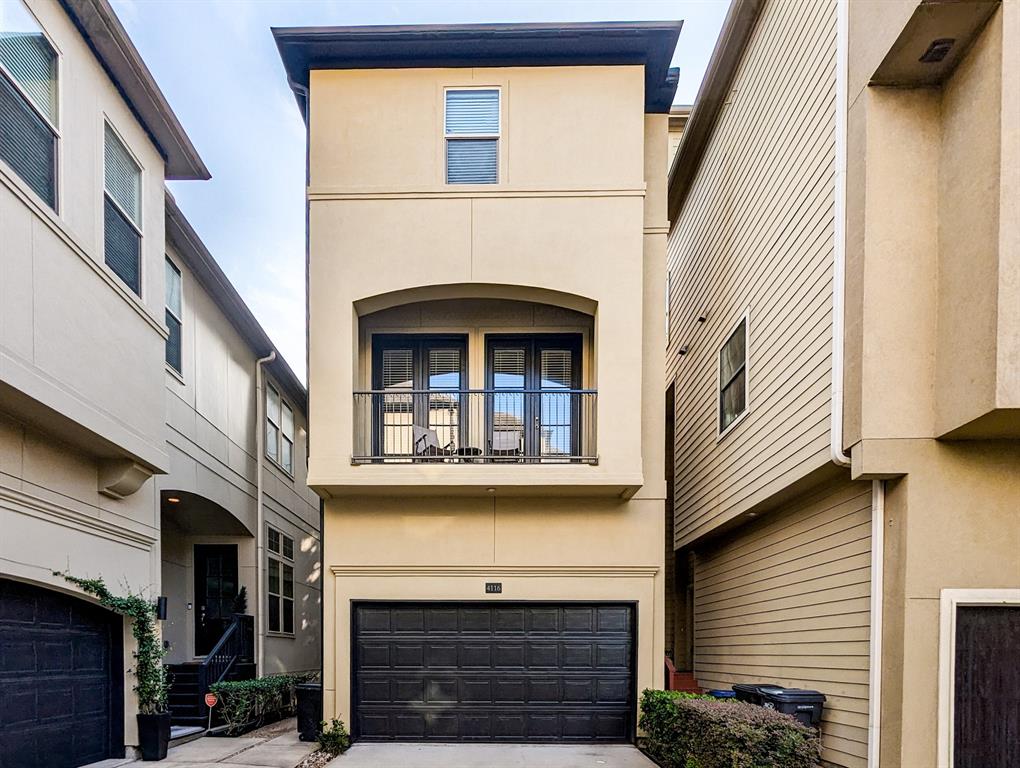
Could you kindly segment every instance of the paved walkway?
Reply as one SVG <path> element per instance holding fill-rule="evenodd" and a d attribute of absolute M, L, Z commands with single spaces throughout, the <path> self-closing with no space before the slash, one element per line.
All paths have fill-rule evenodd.
<path fill-rule="evenodd" d="M 601 768 L 655 768 L 655 764 L 634 747 L 626 745 L 531 745 L 497 744 L 371 744 L 360 743 L 328 764 L 328 768 Z"/>

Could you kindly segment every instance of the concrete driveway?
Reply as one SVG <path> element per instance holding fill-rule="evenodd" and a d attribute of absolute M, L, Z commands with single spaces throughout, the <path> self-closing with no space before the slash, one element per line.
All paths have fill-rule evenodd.
<path fill-rule="evenodd" d="M 634 747 L 629 745 L 554 745 L 472 744 L 373 744 L 357 743 L 346 753 L 328 764 L 330 768 L 601 768 L 655 768 L 655 764 Z"/>

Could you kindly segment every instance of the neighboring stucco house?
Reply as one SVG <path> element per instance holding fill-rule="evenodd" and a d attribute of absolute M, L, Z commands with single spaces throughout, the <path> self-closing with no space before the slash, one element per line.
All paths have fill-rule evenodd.
<path fill-rule="evenodd" d="M 668 116 L 677 80 L 668 69 L 680 26 L 679 22 L 276 29 L 275 38 L 308 129 L 310 407 L 311 437 L 308 483 L 324 497 L 324 714 L 348 721 L 357 740 L 628 741 L 636 735 L 637 691 L 663 684 L 663 371 Z"/>
<path fill-rule="evenodd" d="M 1020 6 L 1015 2 L 803 2 L 736 0 L 731 9 L 670 173 L 668 399 L 669 525 L 677 575 L 666 585 L 673 615 L 666 651 L 706 689 L 759 680 L 822 691 L 827 697 L 822 725 L 823 759 L 837 766 L 1009 766 L 1020 762 L 1020 681 L 1016 662 L 1020 620 L 1020 320 L 1018 173 L 1020 154 Z"/>
<path fill-rule="evenodd" d="M 276 351 L 165 191 L 165 179 L 207 179 L 209 174 L 106 0 L 10 0 L 0 4 L 0 653 L 0 756 L 14 765 L 76 766 L 124 754 L 136 742 L 132 641 L 127 622 L 81 595 L 52 571 L 104 578 L 114 592 L 129 590 L 169 598 L 164 630 L 174 663 L 195 663 L 229 626 L 239 585 L 245 587 L 255 637 L 244 671 L 314 670 L 319 664 L 318 502 L 304 484 L 306 428 L 303 388 L 280 356 L 262 367 L 266 409 L 256 383 L 256 360 Z M 196 576 L 216 556 L 216 595 L 195 592 Z M 197 701 L 183 668 L 171 696 L 177 704 Z"/>

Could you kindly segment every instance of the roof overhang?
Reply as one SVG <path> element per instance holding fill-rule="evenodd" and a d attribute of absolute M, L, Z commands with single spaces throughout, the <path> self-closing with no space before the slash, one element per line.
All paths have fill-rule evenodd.
<path fill-rule="evenodd" d="M 268 366 L 278 384 L 284 389 L 297 407 L 304 411 L 307 407 L 307 391 L 257 320 L 182 212 L 170 192 L 165 192 L 165 234 L 167 242 L 213 299 L 215 303 L 253 351 L 257 357 L 265 357 L 271 352 L 276 352 L 276 357 Z"/>
<path fill-rule="evenodd" d="M 301 112 L 305 114 L 310 69 L 348 69 L 616 65 L 643 65 L 645 69 L 645 110 L 649 113 L 669 113 L 678 80 L 678 70 L 669 67 L 683 22 L 677 21 L 633 22 L 549 23 L 273 28 L 273 34 Z"/>
<path fill-rule="evenodd" d="M 685 128 L 681 142 L 670 168 L 668 187 L 668 215 L 671 227 L 675 225 L 689 190 L 705 152 L 717 120 L 728 95 L 732 81 L 765 0 L 732 0 Z"/>
<path fill-rule="evenodd" d="M 62 5 L 138 120 L 150 137 L 165 161 L 165 179 L 209 180 L 211 175 L 107 0 L 61 0 Z"/>

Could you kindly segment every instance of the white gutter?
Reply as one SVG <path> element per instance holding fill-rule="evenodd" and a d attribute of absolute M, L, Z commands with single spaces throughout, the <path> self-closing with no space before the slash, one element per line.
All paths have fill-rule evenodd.
<path fill-rule="evenodd" d="M 848 0 L 837 0 L 836 105 L 835 120 L 835 160 L 833 276 L 831 375 L 830 398 L 831 403 L 830 424 L 830 458 L 837 466 L 851 466 L 850 457 L 843 452 L 844 354 L 844 331 L 846 239 L 847 153 L 848 33 Z"/>
<path fill-rule="evenodd" d="M 257 529 L 255 609 L 256 623 L 255 641 L 256 645 L 256 677 L 262 676 L 264 667 L 264 656 L 265 608 L 263 604 L 265 519 L 263 497 L 263 483 L 265 448 L 265 402 L 264 365 L 270 363 L 277 358 L 275 350 L 256 361 L 256 485 Z"/>
<path fill-rule="evenodd" d="M 868 753 L 867 764 L 869 768 L 878 768 L 880 755 L 883 609 L 884 581 L 885 484 L 883 480 L 874 480 L 872 496 L 871 569 L 870 631 L 869 654 Z"/>

